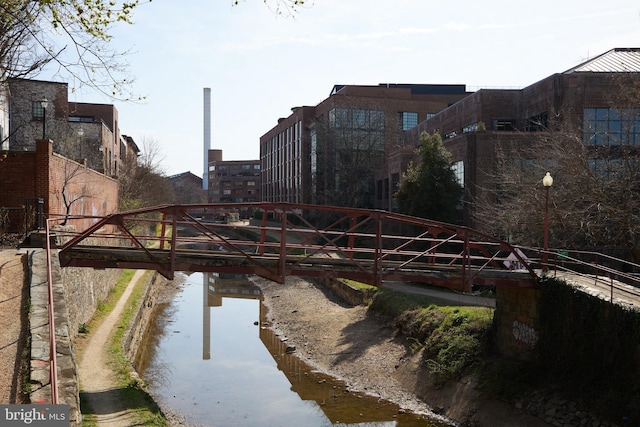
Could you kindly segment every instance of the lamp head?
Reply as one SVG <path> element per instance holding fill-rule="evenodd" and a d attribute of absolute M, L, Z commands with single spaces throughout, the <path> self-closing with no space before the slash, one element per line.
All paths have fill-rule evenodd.
<path fill-rule="evenodd" d="M 41 107 L 44 109 L 46 109 L 48 105 L 48 101 L 49 102 L 46 97 L 43 97 L 43 98 L 40 102 Z"/>
<path fill-rule="evenodd" d="M 551 187 L 553 183 L 553 179 L 551 176 L 549 171 L 547 171 L 542 181 L 544 187 Z"/>

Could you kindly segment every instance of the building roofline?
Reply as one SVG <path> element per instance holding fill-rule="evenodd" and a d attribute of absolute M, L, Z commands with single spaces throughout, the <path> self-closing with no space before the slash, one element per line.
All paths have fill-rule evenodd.
<path fill-rule="evenodd" d="M 567 70 L 560 74 L 569 74 L 579 72 L 622 73 L 629 72 L 640 72 L 640 48 L 614 48 L 587 60 Z"/>

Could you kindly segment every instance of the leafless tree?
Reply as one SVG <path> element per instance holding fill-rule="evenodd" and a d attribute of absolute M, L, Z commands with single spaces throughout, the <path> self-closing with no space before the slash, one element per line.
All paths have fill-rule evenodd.
<path fill-rule="evenodd" d="M 312 180 L 317 204 L 356 207 L 373 207 L 374 195 L 375 171 L 383 166 L 385 154 L 385 115 L 383 111 L 371 106 L 352 105 L 335 108 L 319 118 L 312 124 L 312 145 L 311 149 L 312 163 Z"/>
<path fill-rule="evenodd" d="M 120 192 L 120 210 L 128 210 L 137 208 L 154 206 L 171 203 L 175 198 L 172 186 L 167 179 L 161 166 L 162 156 L 161 147 L 156 140 L 145 137 L 142 141 L 142 154 L 137 158 L 127 158 L 119 176 Z"/>
<path fill-rule="evenodd" d="M 56 196 L 64 207 L 66 217 L 61 224 L 63 226 L 67 224 L 69 215 L 71 215 L 74 206 L 78 203 L 83 203 L 85 199 L 96 197 L 89 191 L 89 187 L 83 176 L 86 171 L 85 165 L 71 161 L 65 161 L 64 174 L 59 189 L 56 189 Z"/>
<path fill-rule="evenodd" d="M 577 123 L 563 118 L 572 114 L 565 108 L 563 115 L 558 114 L 550 121 L 547 131 L 525 134 L 497 148 L 495 164 L 484 172 L 490 175 L 489 186 L 478 190 L 479 197 L 474 201 L 476 208 L 475 221 L 481 228 L 520 244 L 542 246 L 545 206 L 549 192 L 549 246 L 566 248 L 587 247 L 608 248 L 619 247 L 627 248 L 634 260 L 640 261 L 640 112 L 634 99 L 640 91 L 634 93 L 627 84 L 626 91 L 620 92 L 602 108 L 585 109 L 582 120 Z M 541 181 L 548 170 L 554 178 L 553 187 L 544 188 Z M 628 100 L 620 96 L 626 92 Z"/>

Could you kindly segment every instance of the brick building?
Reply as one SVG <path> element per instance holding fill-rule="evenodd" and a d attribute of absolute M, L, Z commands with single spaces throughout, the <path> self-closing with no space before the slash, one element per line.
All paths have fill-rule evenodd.
<path fill-rule="evenodd" d="M 209 171 L 208 176 L 209 181 L 208 186 L 208 203 L 235 203 L 256 202 L 260 201 L 260 160 L 247 160 L 225 161 L 223 159 L 222 150 L 213 149 L 208 151 L 208 167 Z"/>
<path fill-rule="evenodd" d="M 43 224 L 32 224 L 31 206 L 35 203 L 43 213 L 52 217 L 59 215 L 79 215 L 102 216 L 118 211 L 118 172 L 128 161 L 135 162 L 140 151 L 131 137 L 120 134 L 118 127 L 118 111 L 112 104 L 68 103 L 68 87 L 67 83 L 20 79 L 9 79 L 3 87 L 8 95 L 4 100 L 0 95 L 0 135 L 2 143 L 0 154 L 0 176 L 4 189 L 0 196 L 0 226 L 9 231 L 26 231 Z M 91 224 L 91 219 L 71 221 L 76 227 L 83 228 Z"/>
<path fill-rule="evenodd" d="M 200 204 L 206 202 L 207 194 L 202 188 L 202 178 L 201 178 L 190 172 L 178 173 L 167 178 L 172 185 L 175 195 L 174 203 L 179 204 Z"/>
<path fill-rule="evenodd" d="M 36 199 L 43 201 L 43 212 L 52 219 L 62 215 L 75 215 L 104 216 L 117 211 L 118 195 L 118 182 L 114 179 L 90 169 L 85 165 L 66 158 L 53 152 L 53 144 L 48 140 L 37 140 L 35 150 L 16 150 L 3 152 L 0 158 L 0 180 L 3 184 L 3 190 L 0 194 L 0 210 L 14 216 L 0 219 L 0 225 L 8 231 L 15 232 L 27 231 L 37 224 L 27 224 L 36 218 L 24 218 L 24 210 L 6 208 L 21 207 Z M 90 219 L 70 221 L 79 229 L 84 229 L 91 225 L 94 220 Z M 26 230 L 22 227 L 26 225 Z"/>
<path fill-rule="evenodd" d="M 547 137 L 561 125 L 566 129 L 574 129 L 583 139 L 583 143 L 601 146 L 620 146 L 622 138 L 632 145 L 640 143 L 640 120 L 635 118 L 640 107 L 640 92 L 630 106 L 627 95 L 640 88 L 640 49 L 613 49 L 562 73 L 557 73 L 520 90 L 480 90 L 447 108 L 410 130 L 404 136 L 405 146 L 412 149 L 392 152 L 385 168 L 386 176 L 378 176 L 377 187 L 382 189 L 388 176 L 400 176 L 412 151 L 418 146 L 421 133 L 438 131 L 443 138 L 445 146 L 452 154 L 453 166 L 460 182 L 464 187 L 463 219 L 466 224 L 481 229 L 483 224 L 474 223 L 475 202 L 483 191 L 493 192 L 491 177 L 495 175 L 496 161 L 498 152 L 520 147 L 509 155 L 514 159 L 525 162 L 533 160 L 523 153 L 533 138 Z M 624 110 L 635 112 L 630 122 L 626 125 L 620 115 Z M 378 202 L 384 205 L 391 197 L 385 191 L 377 193 Z M 539 159 L 553 165 L 554 159 L 544 159 L 544 153 L 539 153 Z M 404 156 L 404 162 L 396 162 Z"/>
<path fill-rule="evenodd" d="M 68 83 L 20 79 L 8 79 L 10 121 L 8 149 L 34 151 L 36 139 L 51 139 L 54 144 L 53 151 L 83 164 L 85 158 L 88 167 L 110 176 L 117 176 L 121 160 L 121 145 L 123 141 L 118 125 L 118 112 L 114 105 L 108 104 L 97 104 L 68 102 Z"/>
<path fill-rule="evenodd" d="M 382 84 L 375 86 L 335 85 L 329 97 L 316 106 L 293 107 L 291 116 L 280 119 L 277 125 L 260 138 L 260 162 L 262 182 L 262 201 L 336 205 L 358 207 L 374 207 L 374 194 L 375 172 L 384 165 L 385 160 L 393 150 L 404 143 L 403 132 L 468 95 L 464 85 Z"/>

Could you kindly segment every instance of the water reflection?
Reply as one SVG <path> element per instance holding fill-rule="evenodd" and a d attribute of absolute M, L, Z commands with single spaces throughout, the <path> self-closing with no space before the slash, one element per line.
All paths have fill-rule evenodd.
<path fill-rule="evenodd" d="M 150 331 L 143 355 L 138 362 L 139 371 L 149 386 L 151 392 L 161 403 L 186 416 L 190 423 L 209 426 L 320 426 L 343 425 L 376 426 L 442 426 L 447 425 L 425 419 L 421 415 L 400 413 L 397 405 L 365 395 L 348 392 L 344 383 L 314 371 L 294 355 L 287 352 L 287 347 L 266 325 L 266 310 L 262 302 L 262 291 L 242 276 L 224 276 L 196 273 L 188 277 L 180 293 L 162 309 L 154 328 Z M 197 315 L 196 304 L 202 304 L 201 318 Z M 196 339 L 201 332 L 202 340 Z"/>

